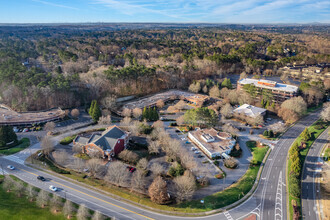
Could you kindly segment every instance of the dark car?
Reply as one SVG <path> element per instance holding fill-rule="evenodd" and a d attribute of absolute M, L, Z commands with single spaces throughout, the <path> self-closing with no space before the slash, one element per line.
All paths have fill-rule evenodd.
<path fill-rule="evenodd" d="M 37 179 L 42 181 L 46 181 L 46 179 L 42 176 L 37 176 Z"/>

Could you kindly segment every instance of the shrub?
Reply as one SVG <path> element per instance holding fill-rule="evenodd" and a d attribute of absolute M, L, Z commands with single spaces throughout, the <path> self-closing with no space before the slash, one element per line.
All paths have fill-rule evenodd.
<path fill-rule="evenodd" d="M 173 177 L 175 177 L 183 175 L 184 171 L 184 168 L 180 165 L 182 164 L 180 164 L 176 162 L 177 163 L 175 163 L 170 167 L 169 171 L 169 175 Z"/>
<path fill-rule="evenodd" d="M 228 168 L 234 169 L 235 168 L 239 165 L 238 164 L 236 160 L 232 158 L 228 158 L 230 159 L 225 159 L 224 161 L 224 165 Z"/>
<path fill-rule="evenodd" d="M 270 131 L 269 129 L 268 134 L 270 138 L 274 137 L 274 133 L 271 129 Z"/>
<path fill-rule="evenodd" d="M 266 129 L 263 133 L 263 136 L 268 137 L 269 135 L 268 131 Z"/>
<path fill-rule="evenodd" d="M 63 138 L 60 142 L 60 144 L 65 145 L 67 145 L 71 143 L 76 137 L 76 135 L 72 135 L 74 136 L 70 136 Z"/>
<path fill-rule="evenodd" d="M 215 178 L 220 179 L 221 179 L 225 176 L 224 175 L 223 173 L 219 173 L 215 175 Z"/>

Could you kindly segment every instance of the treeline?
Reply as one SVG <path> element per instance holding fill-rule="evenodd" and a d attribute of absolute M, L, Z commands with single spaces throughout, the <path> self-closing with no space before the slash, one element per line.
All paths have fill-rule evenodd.
<path fill-rule="evenodd" d="M 18 110 L 36 110 L 54 107 L 72 107 L 83 104 L 89 103 L 94 99 L 101 101 L 110 96 L 144 95 L 172 88 L 186 89 L 193 81 L 209 77 L 219 78 L 226 74 L 246 72 L 252 74 L 279 74 L 277 69 L 287 63 L 300 62 L 309 63 L 330 62 L 330 57 L 324 49 L 329 42 L 327 38 L 320 35 L 283 35 L 264 32 L 261 33 L 229 30 L 230 25 L 219 29 L 214 26 L 207 27 L 202 25 L 193 26 L 177 25 L 177 29 L 172 28 L 166 29 L 166 25 L 159 30 L 136 29 L 116 30 L 125 27 L 121 25 L 115 27 L 104 25 L 102 30 L 95 27 L 82 26 L 72 31 L 69 26 L 56 26 L 39 28 L 33 27 L 0 27 L 0 94 L 3 102 Z M 245 26 L 232 26 L 242 31 Z M 272 32 L 276 29 L 264 26 Z"/>

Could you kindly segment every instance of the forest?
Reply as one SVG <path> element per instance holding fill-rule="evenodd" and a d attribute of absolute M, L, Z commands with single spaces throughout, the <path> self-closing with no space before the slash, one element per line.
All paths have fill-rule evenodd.
<path fill-rule="evenodd" d="M 19 111 L 40 110 L 56 107 L 70 108 L 89 104 L 92 100 L 96 99 L 105 107 L 113 106 L 109 99 L 113 100 L 117 97 L 132 95 L 141 96 L 172 88 L 181 89 L 187 89 L 191 83 L 204 79 L 222 79 L 231 74 L 239 74 L 243 73 L 257 75 L 281 75 L 279 68 L 289 64 L 307 64 L 330 63 L 329 44 L 329 26 L 323 25 L 278 26 L 274 25 L 253 25 L 167 24 L 77 24 L 55 25 L 7 25 L 0 26 L 0 102 L 6 104 Z"/>

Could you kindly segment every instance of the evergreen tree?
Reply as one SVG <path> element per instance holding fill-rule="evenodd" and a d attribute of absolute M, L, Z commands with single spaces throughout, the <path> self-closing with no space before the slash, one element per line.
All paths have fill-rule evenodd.
<path fill-rule="evenodd" d="M 97 122 L 102 115 L 102 113 L 100 108 L 97 102 L 95 100 L 94 108 L 92 113 L 92 117 L 95 123 L 96 122 Z"/>
<path fill-rule="evenodd" d="M 275 102 L 272 102 L 271 106 L 272 110 L 275 110 Z"/>
<path fill-rule="evenodd" d="M 268 133 L 269 137 L 272 137 L 270 138 L 274 137 L 274 132 L 271 130 L 269 130 Z"/>
<path fill-rule="evenodd" d="M 261 106 L 264 107 L 265 106 L 264 99 L 262 99 L 261 102 Z"/>
<path fill-rule="evenodd" d="M 12 127 L 10 126 L 1 126 L 0 129 L 0 147 L 2 147 L 6 146 L 7 143 L 9 143 L 13 142 L 14 144 L 18 143 L 17 136 L 15 132 L 14 132 Z"/>
<path fill-rule="evenodd" d="M 294 143 L 290 149 L 289 152 L 290 155 L 295 153 L 296 152 L 300 153 L 299 152 L 298 144 L 299 143 L 295 142 Z"/>
<path fill-rule="evenodd" d="M 227 87 L 225 88 L 232 89 L 232 85 L 230 79 L 229 78 L 225 78 L 221 85 L 222 88 Z"/>
<path fill-rule="evenodd" d="M 267 110 L 270 104 L 269 100 L 268 100 L 265 106 L 265 107 Z"/>
<path fill-rule="evenodd" d="M 146 119 L 147 115 L 147 109 L 145 106 L 142 113 L 142 119 Z"/>
<path fill-rule="evenodd" d="M 306 141 L 310 140 L 311 136 L 311 135 L 307 127 L 306 127 L 302 133 L 301 135 L 302 139 L 302 140 Z"/>
<path fill-rule="evenodd" d="M 159 116 L 156 108 L 154 106 L 153 111 L 153 120 L 156 121 L 159 119 Z"/>
<path fill-rule="evenodd" d="M 263 133 L 263 136 L 268 137 L 269 135 L 268 131 L 266 129 Z"/>
<path fill-rule="evenodd" d="M 97 100 L 93 100 L 91 103 L 91 105 L 89 109 L 89 115 L 92 117 L 94 109 L 94 108 L 96 101 Z"/>
<path fill-rule="evenodd" d="M 293 161 L 292 160 L 291 166 L 291 168 L 290 166 L 292 173 L 293 171 L 296 175 L 300 175 L 301 169 L 301 165 L 299 157 L 298 158 Z"/>

